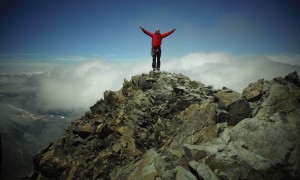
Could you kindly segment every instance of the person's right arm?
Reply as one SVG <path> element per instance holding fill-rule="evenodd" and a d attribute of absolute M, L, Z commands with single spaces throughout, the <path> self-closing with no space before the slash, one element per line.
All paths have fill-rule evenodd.
<path fill-rule="evenodd" d="M 151 37 L 153 36 L 153 33 L 150 32 L 140 26 L 140 29 L 146 34 Z"/>

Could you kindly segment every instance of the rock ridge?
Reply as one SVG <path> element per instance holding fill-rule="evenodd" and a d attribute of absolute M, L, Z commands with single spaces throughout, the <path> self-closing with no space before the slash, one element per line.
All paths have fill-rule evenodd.
<path fill-rule="evenodd" d="M 34 169 L 32 173 L 26 176 L 27 179 L 284 179 L 289 178 L 300 179 L 299 154 L 300 142 L 299 138 L 300 122 L 300 82 L 296 71 L 283 78 L 279 77 L 272 80 L 261 79 L 245 88 L 242 94 L 225 87 L 217 90 L 198 81 L 193 81 L 181 74 L 165 72 L 159 73 L 150 73 L 133 76 L 129 81 L 125 79 L 122 88 L 118 91 L 104 91 L 104 98 L 96 102 L 85 115 L 73 122 L 65 131 L 60 139 L 39 152 L 33 159 Z"/>

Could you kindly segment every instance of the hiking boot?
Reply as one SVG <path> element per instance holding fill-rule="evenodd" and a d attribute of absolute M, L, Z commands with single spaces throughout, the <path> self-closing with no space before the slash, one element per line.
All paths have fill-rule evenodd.
<path fill-rule="evenodd" d="M 160 72 L 160 68 L 156 68 L 157 71 Z"/>
<path fill-rule="evenodd" d="M 156 68 L 153 68 L 153 72 L 155 72 Z"/>

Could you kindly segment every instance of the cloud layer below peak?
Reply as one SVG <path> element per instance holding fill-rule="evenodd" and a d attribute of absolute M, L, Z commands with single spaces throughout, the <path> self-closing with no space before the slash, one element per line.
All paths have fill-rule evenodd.
<path fill-rule="evenodd" d="M 133 64 L 129 64 L 125 66 L 120 64 L 101 60 L 91 60 L 85 61 L 75 65 L 69 65 L 55 68 L 48 77 L 41 80 L 38 90 L 38 96 L 39 104 L 46 109 L 61 110 L 75 110 L 82 109 L 86 110 L 98 100 L 103 97 L 103 92 L 107 90 L 120 90 L 124 79 L 129 79 L 134 75 L 143 73 L 147 73 L 152 69 L 150 60 Z M 192 53 L 180 58 L 176 58 L 165 60 L 162 56 L 161 70 L 176 73 L 181 73 L 187 76 L 192 80 L 199 81 L 207 85 L 212 85 L 217 89 L 225 86 L 234 90 L 240 92 L 251 83 L 261 78 L 270 79 L 280 76 L 284 76 L 291 72 L 295 71 L 300 72 L 300 60 L 299 56 L 286 56 L 282 55 L 276 56 L 257 56 L 237 57 L 229 54 L 217 52 L 209 53 L 200 53 Z"/>

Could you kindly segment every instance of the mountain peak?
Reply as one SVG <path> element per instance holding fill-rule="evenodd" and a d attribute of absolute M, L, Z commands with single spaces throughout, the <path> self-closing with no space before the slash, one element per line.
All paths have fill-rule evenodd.
<path fill-rule="evenodd" d="M 299 177 L 299 143 L 298 139 L 300 110 L 300 92 L 298 75 L 294 73 L 282 78 L 276 78 L 270 81 L 261 79 L 249 85 L 241 94 L 225 87 L 217 90 L 212 87 L 190 79 L 184 75 L 166 72 L 158 73 L 151 73 L 133 76 L 130 81 L 124 80 L 123 87 L 118 91 L 106 91 L 103 98 L 96 102 L 85 115 L 75 121 L 67 128 L 59 141 L 40 151 L 34 158 L 34 171 L 27 178 L 38 179 L 48 178 L 63 179 L 163 179 L 195 179 L 200 178 L 207 179 L 245 179 L 252 178 L 256 179 L 273 178 Z"/>

